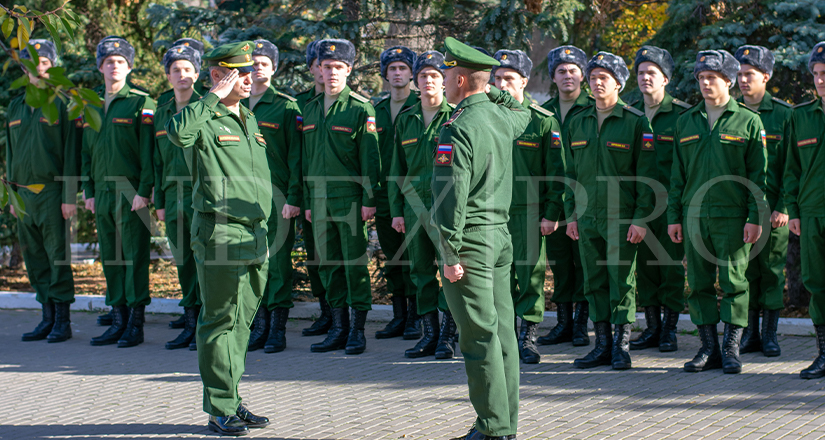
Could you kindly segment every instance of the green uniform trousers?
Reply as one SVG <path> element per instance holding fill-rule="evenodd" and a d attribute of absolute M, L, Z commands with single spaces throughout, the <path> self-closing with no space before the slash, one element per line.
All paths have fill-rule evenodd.
<path fill-rule="evenodd" d="M 192 227 L 192 248 L 196 263 L 201 292 L 202 305 L 198 319 L 196 335 L 199 370 L 204 387 L 203 410 L 210 415 L 226 416 L 235 414 L 241 401 L 238 392 L 238 385 L 244 372 L 251 325 L 261 301 L 267 277 L 267 252 L 266 231 L 264 222 L 251 227 L 237 223 L 226 223 L 225 219 L 217 222 L 214 214 L 196 213 Z"/>
<path fill-rule="evenodd" d="M 613 324 L 626 324 L 635 322 L 636 306 L 635 302 L 636 290 L 635 270 L 638 245 L 627 242 L 628 223 L 619 224 L 618 219 L 604 219 L 585 216 L 578 219 L 579 244 L 584 275 L 584 292 L 589 305 L 590 319 L 594 322 L 609 322 Z"/>
<path fill-rule="evenodd" d="M 62 200 L 61 185 L 54 188 L 44 189 L 39 195 L 20 187 L 17 192 L 24 200 L 26 216 L 17 215 L 18 237 L 30 282 L 36 292 L 37 302 L 74 303 L 74 284 L 69 255 L 67 251 L 67 232 L 70 224 L 63 219 L 61 208 Z"/>
<path fill-rule="evenodd" d="M 825 217 L 801 217 L 800 251 L 801 257 L 801 273 L 803 284 L 811 293 L 809 312 L 814 325 L 825 325 L 825 270 L 823 270 L 823 262 L 825 262 Z"/>
<path fill-rule="evenodd" d="M 684 257 L 684 247 L 682 243 L 674 243 L 670 238 L 667 232 L 667 218 L 664 214 L 648 224 L 648 230 L 644 241 L 639 244 L 637 259 L 637 277 L 638 305 L 642 307 L 654 307 L 663 306 L 680 313 L 683 311 L 685 302 L 685 271 L 682 261 Z M 658 242 L 659 247 L 653 248 L 648 244 L 648 240 L 654 240 Z M 660 255 L 654 249 L 664 253 Z M 669 264 L 675 262 L 679 264 Z"/>
<path fill-rule="evenodd" d="M 315 241 L 312 223 L 305 220 L 302 208 L 301 218 L 302 232 L 305 248 L 307 256 L 306 261 L 306 267 L 308 276 L 310 283 L 310 288 L 314 297 L 320 299 L 326 299 L 326 290 L 322 281 L 319 268 L 320 262 Z"/>
<path fill-rule="evenodd" d="M 683 225 L 683 233 L 688 269 L 688 281 L 690 289 L 687 299 L 692 322 L 696 325 L 715 325 L 721 321 L 743 327 L 747 327 L 748 297 L 748 282 L 745 275 L 751 246 L 742 240 L 746 218 L 687 218 Z M 719 306 L 715 285 L 718 266 L 719 284 L 724 293 Z"/>
<path fill-rule="evenodd" d="M 195 260 L 191 247 L 191 229 L 194 212 L 192 207 L 191 193 L 180 196 L 176 190 L 168 190 L 164 192 L 168 200 L 165 206 L 165 219 L 166 231 L 175 262 L 182 291 L 182 298 L 178 306 L 185 307 L 201 306 L 200 291 Z"/>
<path fill-rule="evenodd" d="M 460 253 L 460 260 L 465 274 L 455 284 L 445 280 L 444 291 L 450 309 L 460 332 L 459 345 L 464 358 L 469 390 L 469 398 L 477 414 L 476 427 L 482 433 L 489 436 L 503 436 L 516 434 L 518 419 L 519 395 L 519 356 L 514 324 L 514 314 L 513 301 L 510 292 L 510 274 L 512 263 L 512 240 L 506 227 L 485 228 L 476 227 L 463 230 L 463 243 Z"/>
<path fill-rule="evenodd" d="M 512 237 L 513 257 L 513 264 L 511 270 L 511 290 L 516 315 L 527 321 L 535 323 L 542 322 L 545 309 L 545 301 L 544 286 L 546 269 L 545 244 L 545 238 L 541 235 L 539 221 L 540 215 L 537 206 L 515 210 L 511 209 L 508 228 Z"/>
<path fill-rule="evenodd" d="M 150 233 L 146 225 L 149 224 L 149 211 L 145 208 L 138 211 L 131 211 L 131 202 L 134 196 L 134 191 L 120 191 L 101 189 L 95 192 L 95 215 L 102 265 L 107 284 L 106 305 L 135 307 L 148 305 L 151 301 L 149 290 Z"/>
<path fill-rule="evenodd" d="M 404 242 L 405 235 L 396 231 L 392 226 L 392 219 L 386 190 L 380 189 L 376 195 L 376 207 L 375 222 L 379 243 L 386 260 L 384 270 L 388 290 L 392 293 L 407 296 L 415 296 L 416 291 L 411 280 L 407 251 L 398 254 Z"/>
<path fill-rule="evenodd" d="M 565 234 L 565 226 L 560 226 L 558 230 L 545 237 L 547 262 L 553 274 L 553 290 L 552 301 L 557 303 L 568 302 L 581 302 L 585 301 L 583 285 L 584 276 L 578 242 L 573 240 Z"/>
<path fill-rule="evenodd" d="M 293 308 L 292 285 L 293 277 L 292 252 L 295 239 L 295 219 L 284 219 L 281 213 L 286 200 L 276 192 L 276 198 L 273 202 L 273 210 L 267 222 L 267 240 L 270 246 L 269 253 L 270 257 L 268 271 L 268 275 L 263 303 L 269 311 L 278 308 Z"/>
<path fill-rule="evenodd" d="M 360 196 L 329 198 L 321 203 L 316 202 L 313 206 L 323 205 L 323 209 L 312 209 L 312 218 L 316 244 L 321 263 L 319 269 L 329 305 L 333 308 L 341 308 L 349 306 L 357 310 L 372 310 L 372 296 L 368 269 L 367 242 L 365 224 L 362 220 Z"/>
<path fill-rule="evenodd" d="M 443 291 L 436 276 L 438 271 L 437 261 L 438 257 L 438 252 L 435 244 L 438 239 L 438 232 L 430 224 L 430 213 L 422 207 L 415 208 L 408 203 L 405 203 L 405 220 L 407 248 L 407 252 L 410 263 L 410 278 L 417 300 L 417 314 L 422 315 L 438 310 L 443 311 L 449 311 Z M 429 207 L 429 200 L 425 203 Z"/>
<path fill-rule="evenodd" d="M 750 261 L 746 270 L 746 276 L 749 282 L 749 310 L 779 310 L 784 309 L 785 268 L 787 260 L 789 230 L 787 226 L 780 228 L 771 228 L 769 224 L 763 229 L 763 233 L 770 231 L 767 243 L 758 255 Z"/>

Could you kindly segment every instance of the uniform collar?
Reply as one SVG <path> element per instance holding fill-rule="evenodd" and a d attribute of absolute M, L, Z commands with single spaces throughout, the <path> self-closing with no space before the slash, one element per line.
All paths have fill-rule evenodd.
<path fill-rule="evenodd" d="M 416 103 L 411 106 L 413 109 L 408 111 L 414 112 L 416 116 L 423 120 L 423 104 L 419 99 Z M 445 96 L 442 101 L 438 110 L 438 113 L 446 112 L 448 113 L 452 113 L 453 109 L 447 101 Z"/>
<path fill-rule="evenodd" d="M 735 113 L 740 112 L 740 104 L 736 100 L 731 97 L 726 105 L 725 112 L 729 111 Z M 696 112 L 700 113 L 703 117 L 707 117 L 705 100 L 704 99 L 701 103 L 696 105 L 689 110 L 688 111 Z"/>
<path fill-rule="evenodd" d="M 158 106 L 158 112 L 163 111 L 161 110 L 167 111 L 172 114 L 177 114 L 176 107 L 176 102 L 174 92 L 169 101 Z M 202 95 L 198 93 L 197 89 L 193 89 L 193 92 L 190 98 L 189 103 L 195 102 L 201 99 Z"/>
<path fill-rule="evenodd" d="M 455 111 L 457 111 L 466 107 L 483 102 L 491 102 L 485 93 L 481 92 L 482 93 L 477 93 L 469 96 L 462 100 L 456 108 Z"/>
<path fill-rule="evenodd" d="M 351 91 L 350 87 L 346 84 L 345 87 L 342 91 L 338 96 L 336 101 L 340 102 L 345 103 L 348 101 Z"/>
<path fill-rule="evenodd" d="M 273 102 L 275 97 L 278 92 L 276 91 L 272 85 L 270 85 L 264 93 L 260 99 L 259 102 L 269 103 Z"/>
<path fill-rule="evenodd" d="M 610 116 L 623 117 L 623 108 L 626 104 L 620 97 L 619 98 L 612 111 Z M 594 101 L 591 105 L 586 108 L 583 112 L 586 112 L 585 116 L 597 117 L 597 108 Z"/>
<path fill-rule="evenodd" d="M 659 106 L 659 110 L 655 114 L 671 112 L 673 109 L 673 97 L 669 93 L 665 92 L 665 96 Z M 642 98 L 631 106 L 637 109 L 644 112 L 645 109 L 644 98 Z"/>
<path fill-rule="evenodd" d="M 113 99 L 120 98 L 122 98 L 128 96 L 129 92 L 132 88 L 129 83 L 128 80 L 124 85 L 113 97 Z M 105 84 L 103 87 L 103 96 L 105 97 L 106 92 L 105 88 Z"/>
<path fill-rule="evenodd" d="M 767 90 L 758 108 L 758 112 L 767 111 L 773 110 L 774 104 L 772 100 L 772 96 Z M 744 97 L 741 97 L 736 100 L 740 103 L 745 104 Z"/>

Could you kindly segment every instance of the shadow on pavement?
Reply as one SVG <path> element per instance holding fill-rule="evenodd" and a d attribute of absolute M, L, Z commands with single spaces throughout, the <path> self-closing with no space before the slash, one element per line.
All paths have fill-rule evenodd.
<path fill-rule="evenodd" d="M 74 438 L 93 439 L 106 439 L 110 438 L 127 439 L 135 439 L 152 438 L 152 439 L 201 437 L 228 438 L 233 437 L 221 437 L 207 429 L 205 425 L 136 424 L 88 424 L 86 425 L 22 425 L 8 426 L 0 425 L 0 439 L 70 439 Z M 274 440 L 298 440 L 294 438 L 282 437 L 276 435 L 266 436 L 265 432 L 272 429 L 259 430 L 253 430 L 254 438 L 260 438 Z M 306 439 L 301 440 L 345 440 L 328 438 Z"/>

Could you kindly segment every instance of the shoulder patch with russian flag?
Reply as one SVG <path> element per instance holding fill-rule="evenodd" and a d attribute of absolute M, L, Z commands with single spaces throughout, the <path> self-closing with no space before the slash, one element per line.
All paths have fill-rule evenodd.
<path fill-rule="evenodd" d="M 296 115 L 296 126 L 298 131 L 303 131 L 303 117 L 300 115 Z"/>
<path fill-rule="evenodd" d="M 152 109 L 148 109 L 144 108 L 142 111 L 142 115 L 141 116 L 143 125 L 144 124 L 153 124 L 154 110 Z"/>
<path fill-rule="evenodd" d="M 435 165 L 440 166 L 452 166 L 453 144 L 439 144 L 437 147 L 435 161 Z"/>
<path fill-rule="evenodd" d="M 556 131 L 552 131 L 551 134 L 552 141 L 551 144 L 551 148 L 555 149 L 559 149 L 562 147 L 561 143 L 561 139 L 560 132 Z"/>
<path fill-rule="evenodd" d="M 75 124 L 76 128 L 83 128 L 83 118 L 82 116 L 78 116 L 75 120 Z"/>
<path fill-rule="evenodd" d="M 367 132 L 373 133 L 377 133 L 376 124 L 376 120 L 374 116 L 368 116 L 367 119 L 366 124 Z"/>
<path fill-rule="evenodd" d="M 645 151 L 653 151 L 654 149 L 654 137 L 653 133 L 643 133 L 642 140 L 642 150 Z"/>
<path fill-rule="evenodd" d="M 761 139 L 763 147 L 763 148 L 767 148 L 767 137 L 766 130 L 762 129 L 760 132 Z"/>

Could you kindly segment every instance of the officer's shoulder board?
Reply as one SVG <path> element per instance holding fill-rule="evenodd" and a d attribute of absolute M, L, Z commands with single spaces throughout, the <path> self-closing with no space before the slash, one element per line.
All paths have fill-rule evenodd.
<path fill-rule="evenodd" d="M 140 89 L 135 86 L 131 86 L 133 87 L 128 92 L 139 96 L 149 97 L 150 95 L 147 91 Z"/>
<path fill-rule="evenodd" d="M 462 113 L 463 113 L 465 109 L 463 108 L 454 112 L 450 119 L 445 122 L 442 126 L 442 127 L 446 127 L 450 126 L 453 122 L 457 120 Z"/>
<path fill-rule="evenodd" d="M 678 99 L 674 98 L 672 101 L 672 104 L 676 105 L 684 109 L 689 109 L 693 106 L 688 103 Z"/>
<path fill-rule="evenodd" d="M 741 102 L 737 102 L 737 104 L 739 104 L 740 109 L 746 109 L 751 112 L 758 115 L 760 113 L 748 107 L 745 103 Z"/>
<path fill-rule="evenodd" d="M 530 103 L 532 104 L 528 107 L 532 110 L 536 112 L 545 116 L 550 117 L 554 116 L 554 113 L 550 111 L 545 109 L 538 105 L 534 103 Z"/>
<path fill-rule="evenodd" d="M 780 105 L 788 108 L 792 108 L 793 106 L 790 104 L 786 102 L 775 97 L 772 97 L 771 100 L 776 103 Z"/>
<path fill-rule="evenodd" d="M 369 99 L 358 93 L 354 91 L 350 91 L 350 97 L 354 99 L 363 103 L 369 103 Z"/>
<path fill-rule="evenodd" d="M 374 107 L 376 107 L 381 104 L 390 100 L 391 96 L 392 95 L 387 95 L 382 98 L 377 100 L 374 105 Z"/>
<path fill-rule="evenodd" d="M 793 106 L 794 109 L 805 107 L 819 101 L 820 100 L 812 100 L 810 101 L 809 101 Z"/>
<path fill-rule="evenodd" d="M 289 101 L 293 102 L 297 102 L 297 99 L 282 92 L 278 91 L 276 91 L 276 96 L 278 96 Z"/>
<path fill-rule="evenodd" d="M 451 103 L 448 103 L 448 105 L 451 109 L 455 109 L 456 107 L 456 105 Z"/>
<path fill-rule="evenodd" d="M 630 106 L 631 105 L 625 105 L 624 104 L 623 109 L 639 117 L 644 117 L 645 113 L 642 111 Z"/>

